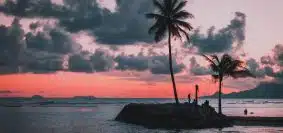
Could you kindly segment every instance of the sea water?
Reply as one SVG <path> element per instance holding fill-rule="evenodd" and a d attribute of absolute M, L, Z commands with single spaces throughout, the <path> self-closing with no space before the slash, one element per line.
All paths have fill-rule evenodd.
<path fill-rule="evenodd" d="M 113 120 L 115 117 L 127 103 L 160 103 L 175 102 L 171 99 L 97 99 L 93 100 L 60 100 L 55 104 L 40 106 L 40 105 L 33 107 L 28 105 L 21 107 L 0 107 L 0 133 L 235 133 L 283 133 L 283 127 L 246 126 L 236 126 L 228 128 L 220 129 L 185 130 L 172 130 L 150 129 L 135 125 L 118 122 Z M 244 115 L 243 111 L 246 107 L 249 112 L 253 112 L 252 116 L 283 117 L 283 100 L 278 99 L 270 100 L 259 99 L 255 100 L 249 99 L 223 99 L 223 113 L 227 115 L 240 116 Z M 217 107 L 217 99 L 209 99 L 210 103 L 213 107 Z M 201 103 L 205 100 L 203 99 L 199 101 Z M 180 101 L 185 102 L 185 99 Z"/>

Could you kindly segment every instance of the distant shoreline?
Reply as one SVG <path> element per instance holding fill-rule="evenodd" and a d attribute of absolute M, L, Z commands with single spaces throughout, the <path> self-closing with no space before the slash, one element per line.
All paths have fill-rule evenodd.
<path fill-rule="evenodd" d="M 140 100 L 147 99 L 154 99 L 158 100 L 161 99 L 172 100 L 170 99 L 175 100 L 172 98 L 108 98 L 100 97 L 97 97 L 93 98 L 93 100 L 98 99 L 142 99 Z M 255 98 L 248 97 L 246 98 L 238 98 L 240 97 L 236 98 L 238 97 L 233 98 L 229 97 L 224 97 L 221 99 L 283 99 L 283 98 L 259 98 L 261 97 Z M 69 97 L 45 97 L 41 99 L 49 100 L 56 99 L 54 100 L 59 99 L 64 99 L 68 100 L 72 99 L 76 99 L 77 98 Z M 0 100 L 11 99 L 33 99 L 30 97 L 0 97 Z M 198 98 L 202 99 L 218 99 L 218 97 L 206 96 L 203 96 Z M 187 100 L 187 98 L 178 98 L 182 100 Z"/>

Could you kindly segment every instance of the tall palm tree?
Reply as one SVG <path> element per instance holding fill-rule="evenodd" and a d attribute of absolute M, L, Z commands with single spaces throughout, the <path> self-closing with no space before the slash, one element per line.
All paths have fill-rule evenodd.
<path fill-rule="evenodd" d="M 221 114 L 222 114 L 221 102 L 222 86 L 223 79 L 226 77 L 238 78 L 245 77 L 255 77 L 250 72 L 244 65 L 244 62 L 240 60 L 234 59 L 229 55 L 228 54 L 224 54 L 221 59 L 221 61 L 216 55 L 212 55 L 209 57 L 205 55 L 202 54 L 205 58 L 210 63 L 210 67 L 213 72 L 212 76 L 214 80 L 219 82 L 219 89 L 218 94 L 219 92 L 218 103 L 218 113 Z"/>
<path fill-rule="evenodd" d="M 148 30 L 149 34 L 154 34 L 154 38 L 156 42 L 158 42 L 162 40 L 168 32 L 168 39 L 169 55 L 169 59 L 170 71 L 173 87 L 176 104 L 180 104 L 179 103 L 176 86 L 174 76 L 172 64 L 172 58 L 171 37 L 175 37 L 181 39 L 183 34 L 189 41 L 189 36 L 187 32 L 187 30 L 192 30 L 192 27 L 190 23 L 184 21 L 189 18 L 193 18 L 193 15 L 185 10 L 184 9 L 187 3 L 187 1 L 181 0 L 153 0 L 153 3 L 157 10 L 157 12 L 145 14 L 148 19 L 154 19 L 155 21 L 154 25 Z"/>

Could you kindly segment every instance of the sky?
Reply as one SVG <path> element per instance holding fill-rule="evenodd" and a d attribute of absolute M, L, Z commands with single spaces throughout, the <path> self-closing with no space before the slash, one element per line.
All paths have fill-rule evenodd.
<path fill-rule="evenodd" d="M 25 66 L 20 67 L 25 73 L 13 72 L 10 66 L 1 66 L 0 85 L 0 96 L 23 96 L 42 95 L 46 97 L 68 97 L 86 95 L 101 97 L 140 97 L 151 97 L 173 97 L 173 92 L 168 70 L 167 48 L 166 40 L 156 44 L 146 32 L 152 22 L 145 19 L 143 14 L 153 10 L 150 0 L 141 0 L 133 1 L 121 0 L 119 4 L 114 0 L 88 0 L 77 2 L 79 6 L 73 11 L 68 10 L 60 11 L 54 6 L 61 6 L 72 5 L 61 0 L 52 0 L 50 5 L 55 7 L 29 12 L 21 14 L 16 11 L 8 12 L 5 8 L 4 2 L 0 0 L 2 4 L 0 11 L 1 24 L 5 25 L 6 29 L 13 31 L 17 38 L 8 38 L 8 40 L 0 33 L 0 46 L 8 43 L 21 45 L 28 56 L 21 56 Z M 262 82 L 275 79 L 268 72 L 266 68 L 270 68 L 274 71 L 281 71 L 281 65 L 279 56 L 283 50 L 279 44 L 283 44 L 283 27 L 279 24 L 283 24 L 282 0 L 229 0 L 215 0 L 211 1 L 205 0 L 189 0 L 186 9 L 194 15 L 193 19 L 188 20 L 196 30 L 201 32 L 191 31 L 193 49 L 185 47 L 186 41 L 173 40 L 174 50 L 174 67 L 179 97 L 186 97 L 188 93 L 194 93 L 194 84 L 200 84 L 200 95 L 211 95 L 217 91 L 217 84 L 212 81 L 208 71 L 207 64 L 203 58 L 196 55 L 197 51 L 207 54 L 215 54 L 231 53 L 246 61 L 248 66 L 259 78 L 254 79 L 248 78 L 235 80 L 231 79 L 224 80 L 224 93 L 236 92 L 254 88 Z M 232 38 L 218 31 L 223 29 L 236 33 Z M 212 39 L 207 37 L 208 30 L 211 26 L 215 26 Z M 264 62 L 262 57 L 268 56 L 272 58 L 273 64 Z M 5 56 L 0 55 L 0 61 L 6 61 L 17 62 Z M 230 52 L 237 46 L 241 49 L 234 53 Z M 15 16 L 20 16 L 20 20 L 15 19 Z M 239 25 L 232 23 L 237 21 Z M 35 28 L 31 28 L 31 22 Z M 14 28 L 19 30 L 10 30 Z"/>

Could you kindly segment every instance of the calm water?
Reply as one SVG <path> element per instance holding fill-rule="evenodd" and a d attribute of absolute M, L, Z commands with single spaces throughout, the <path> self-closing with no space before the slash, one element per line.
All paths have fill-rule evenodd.
<path fill-rule="evenodd" d="M 134 99 L 98 99 L 90 101 L 86 104 L 81 104 L 82 102 L 86 103 L 86 101 L 60 101 L 58 105 L 54 105 L 47 107 L 33 107 L 29 106 L 14 108 L 0 107 L 0 133 L 222 133 L 263 133 L 278 133 L 283 132 L 283 127 L 253 127 L 237 126 L 229 128 L 225 128 L 221 130 L 217 129 L 195 130 L 167 131 L 169 130 L 157 130 L 147 129 L 140 126 L 126 124 L 114 121 L 113 120 L 126 103 L 133 102 L 148 102 L 153 103 L 168 102 L 172 102 L 172 100 Z M 283 100 L 229 100 L 223 99 L 223 112 L 228 115 L 243 115 L 244 108 L 248 108 L 249 112 L 254 112 L 253 116 L 283 116 Z M 209 100 L 212 106 L 217 106 L 217 100 Z M 67 102 L 71 103 L 73 104 L 64 104 Z"/>

